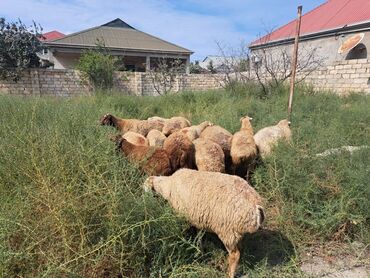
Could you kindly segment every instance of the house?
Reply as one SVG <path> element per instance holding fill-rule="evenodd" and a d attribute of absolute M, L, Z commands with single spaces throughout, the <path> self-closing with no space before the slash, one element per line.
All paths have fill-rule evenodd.
<path fill-rule="evenodd" d="M 370 52 L 370 0 L 329 0 L 321 5 L 303 15 L 301 26 L 299 52 L 300 57 L 307 57 L 313 53 L 320 59 L 323 65 L 331 65 L 335 62 L 354 59 L 368 59 Z M 264 36 L 252 42 L 249 46 L 251 53 L 251 59 L 255 62 L 261 62 L 261 51 L 270 51 L 271 55 L 281 56 L 282 51 L 287 51 L 288 55 L 292 53 L 292 49 L 296 27 L 296 19 Z"/>
<path fill-rule="evenodd" d="M 49 41 L 62 38 L 66 35 L 58 31 L 54 30 L 53 31 L 47 32 L 43 34 L 41 35 L 43 36 L 40 36 L 39 40 L 44 41 Z"/>
<path fill-rule="evenodd" d="M 187 71 L 189 67 L 190 56 L 193 52 L 187 49 L 156 37 L 138 30 L 118 18 L 114 20 L 99 26 L 84 30 L 52 40 L 47 40 L 44 44 L 49 50 L 49 60 L 55 69 L 63 69 L 74 68 L 83 52 L 89 49 L 96 47 L 97 43 L 102 42 L 112 55 L 122 57 L 126 69 L 134 71 L 146 71 L 152 68 L 162 59 L 169 61 L 179 59 L 186 65 Z"/>
<path fill-rule="evenodd" d="M 204 69 L 209 70 L 211 66 L 215 72 L 223 73 L 224 72 L 233 72 L 237 66 L 238 67 L 244 61 L 242 60 L 246 60 L 249 58 L 237 57 L 231 57 L 217 56 L 211 55 L 204 58 L 203 61 L 199 62 L 199 66 Z"/>

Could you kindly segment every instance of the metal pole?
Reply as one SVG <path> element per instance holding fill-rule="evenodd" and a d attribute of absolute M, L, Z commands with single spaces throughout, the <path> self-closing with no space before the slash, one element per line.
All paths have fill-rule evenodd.
<path fill-rule="evenodd" d="M 288 109 L 288 119 L 290 122 L 292 110 L 292 105 L 294 90 L 295 81 L 297 64 L 298 54 L 298 47 L 300 31 L 301 24 L 302 10 L 302 6 L 298 6 L 298 17 L 296 27 L 295 41 L 294 45 L 292 61 L 291 68 L 290 92 L 289 96 Z"/>

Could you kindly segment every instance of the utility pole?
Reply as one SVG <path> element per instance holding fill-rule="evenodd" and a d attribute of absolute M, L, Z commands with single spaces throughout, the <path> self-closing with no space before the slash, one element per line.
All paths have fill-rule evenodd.
<path fill-rule="evenodd" d="M 291 67 L 291 71 L 290 90 L 288 106 L 288 119 L 290 122 L 292 110 L 292 106 L 294 91 L 296 72 L 298 56 L 298 47 L 300 31 L 301 24 L 302 10 L 302 6 L 298 6 L 298 16 L 296 26 L 296 30 L 294 47 L 293 52 Z"/>

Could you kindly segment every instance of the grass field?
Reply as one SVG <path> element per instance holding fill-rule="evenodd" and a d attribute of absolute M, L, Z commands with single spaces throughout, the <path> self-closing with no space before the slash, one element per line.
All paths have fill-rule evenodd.
<path fill-rule="evenodd" d="M 209 120 L 233 132 L 239 129 L 239 118 L 246 114 L 253 117 L 255 131 L 286 117 L 286 93 L 263 100 L 242 91 L 236 95 L 224 92 L 190 93 L 161 97 L 97 96 L 86 98 L 34 98 L 0 97 L 0 277 L 221 277 L 227 266 L 226 252 L 218 239 L 211 234 L 192 231 L 186 221 L 174 214 L 169 206 L 160 198 L 144 195 L 140 186 L 145 177 L 124 159 L 116 154 L 108 135 L 114 133 L 113 128 L 98 126 L 98 119 L 103 114 L 109 112 L 122 117 L 143 119 L 155 115 L 166 117 L 180 115 L 187 117 L 194 123 Z M 292 122 L 293 141 L 280 144 L 270 158 L 258 167 L 253 177 L 253 185 L 266 200 L 267 218 L 264 231 L 245 237 L 239 272 L 254 277 L 296 277 L 303 274 L 299 271 L 300 253 L 308 246 L 335 241 L 343 243 L 358 241 L 366 246 L 370 245 L 370 149 L 320 158 L 314 155 L 329 149 L 349 145 L 355 146 L 370 145 L 370 98 L 358 95 L 341 98 L 328 94 L 312 95 L 302 89 L 296 93 Z"/>

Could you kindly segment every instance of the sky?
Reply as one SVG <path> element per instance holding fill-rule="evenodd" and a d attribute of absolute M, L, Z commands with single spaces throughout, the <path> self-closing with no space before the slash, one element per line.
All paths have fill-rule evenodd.
<path fill-rule="evenodd" d="M 266 32 L 285 24 L 296 18 L 297 6 L 303 5 L 303 14 L 327 1 L 322 0 L 200 0 L 68 0 L 0 0 L 0 17 L 4 17 L 8 21 L 13 21 L 19 18 L 26 24 L 31 24 L 33 20 L 43 27 L 44 32 L 55 30 L 68 34 L 104 24 L 116 18 L 120 18 L 135 28 L 196 52 L 192 55 L 191 60 L 203 60 L 207 55 L 219 55 L 217 42 L 227 49 L 232 48 L 238 48 L 242 42 L 247 44 Z"/>

